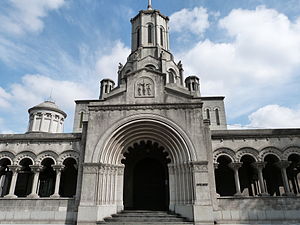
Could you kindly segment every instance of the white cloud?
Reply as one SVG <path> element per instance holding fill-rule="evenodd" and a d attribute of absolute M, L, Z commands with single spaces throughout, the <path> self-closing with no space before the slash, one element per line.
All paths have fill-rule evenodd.
<path fill-rule="evenodd" d="M 206 9 L 202 7 L 196 7 L 191 10 L 185 8 L 177 12 L 173 13 L 170 17 L 170 30 L 174 32 L 182 32 L 186 31 L 199 35 L 203 34 L 205 30 L 209 27 L 208 14 Z"/>
<path fill-rule="evenodd" d="M 293 109 L 277 105 L 268 105 L 259 109 L 253 113 L 249 116 L 250 124 L 248 125 L 249 127 L 262 128 L 299 128 L 300 126 L 300 109 Z"/>
<path fill-rule="evenodd" d="M 0 109 L 2 108 L 6 108 L 10 107 L 9 99 L 11 98 L 11 95 L 2 88 L 0 86 Z"/>
<path fill-rule="evenodd" d="M 118 64 L 126 62 L 126 59 L 130 53 L 130 49 L 123 44 L 122 42 L 118 41 L 117 41 L 115 45 L 112 49 L 110 53 L 102 56 L 97 60 L 96 67 L 96 71 L 101 77 L 110 78 L 117 80 L 117 78 Z"/>
<path fill-rule="evenodd" d="M 44 25 L 42 18 L 47 16 L 48 11 L 57 9 L 63 6 L 65 0 L 25 0 L 27 1 L 21 0 L 9 0 L 10 7 L 7 11 L 6 14 L 0 15 L 0 28 L 10 33 L 17 34 L 22 34 L 26 32 L 26 31 L 35 32 L 41 31 L 43 29 Z"/>
<path fill-rule="evenodd" d="M 91 93 L 90 89 L 82 84 L 69 81 L 65 81 L 55 80 L 45 76 L 39 75 L 24 75 L 21 83 L 16 83 L 11 86 L 11 90 L 10 95 L 12 96 L 11 101 L 15 104 L 17 103 L 27 107 L 31 107 L 42 102 L 50 97 L 52 91 L 52 97 L 60 107 L 64 110 L 73 110 L 74 106 L 74 99 L 81 99 L 92 98 L 95 93 Z"/>
<path fill-rule="evenodd" d="M 292 21 L 285 15 L 280 13 L 275 10 L 259 7 L 254 10 L 249 10 L 235 9 L 227 16 L 219 21 L 219 26 L 227 32 L 231 41 L 218 43 L 208 40 L 199 42 L 192 48 L 177 55 L 177 58 L 181 58 L 184 64 L 186 75 L 195 74 L 199 76 L 201 80 L 201 90 L 204 95 L 224 95 L 227 97 L 228 115 L 232 118 L 238 117 L 246 114 L 256 109 L 259 105 L 264 104 L 263 100 L 267 98 L 271 99 L 279 93 L 284 91 L 285 85 L 295 79 L 300 72 L 300 19 Z"/>

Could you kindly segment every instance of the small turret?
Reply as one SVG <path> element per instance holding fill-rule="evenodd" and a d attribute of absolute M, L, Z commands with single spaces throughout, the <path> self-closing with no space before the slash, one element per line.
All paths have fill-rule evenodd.
<path fill-rule="evenodd" d="M 100 86 L 100 95 L 99 99 L 103 99 L 105 98 L 107 94 L 109 94 L 114 87 L 115 86 L 115 82 L 113 80 L 109 79 L 103 79 L 102 81 L 101 79 Z"/>
<path fill-rule="evenodd" d="M 190 76 L 185 79 L 185 84 L 189 91 L 195 96 L 200 96 L 200 85 L 199 78 L 196 76 Z"/>
<path fill-rule="evenodd" d="M 64 125 L 64 121 L 67 116 L 67 114 L 58 107 L 54 102 L 50 101 L 46 101 L 42 103 L 33 107 L 28 110 L 29 116 L 29 121 L 28 132 L 37 132 L 58 133 L 62 133 L 63 131 Z"/>

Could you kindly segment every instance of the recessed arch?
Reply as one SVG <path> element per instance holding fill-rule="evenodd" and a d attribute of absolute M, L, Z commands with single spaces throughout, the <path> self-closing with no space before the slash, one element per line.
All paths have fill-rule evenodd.
<path fill-rule="evenodd" d="M 219 157 L 224 155 L 230 158 L 232 162 L 236 162 L 237 161 L 235 156 L 235 152 L 231 149 L 227 148 L 218 148 L 220 149 L 216 149 L 213 154 L 214 163 L 218 163 L 217 161 Z"/>
<path fill-rule="evenodd" d="M 13 163 L 13 162 L 15 155 L 11 152 L 6 151 L 2 151 L 1 153 L 0 151 L 0 161 L 2 159 L 6 159 L 10 160 L 11 166 Z"/>
<path fill-rule="evenodd" d="M 164 147 L 170 156 L 172 163 L 182 163 L 190 161 L 196 161 L 196 156 L 194 147 L 186 134 L 181 127 L 172 121 L 159 115 L 151 114 L 138 114 L 122 119 L 116 123 L 109 129 L 106 132 L 100 139 L 93 153 L 91 161 L 95 163 L 113 164 L 115 165 L 121 163 L 122 153 L 131 145 L 135 142 L 145 139 L 158 143 Z"/>
<path fill-rule="evenodd" d="M 33 152 L 29 151 L 25 151 L 21 152 L 17 155 L 16 156 L 14 160 L 14 163 L 18 165 L 22 160 L 23 159 L 27 158 L 31 160 L 32 164 L 35 164 L 36 155 Z"/>
<path fill-rule="evenodd" d="M 52 151 L 44 151 L 42 152 L 38 155 L 36 159 L 36 163 L 37 165 L 41 165 L 42 161 L 47 158 L 50 158 L 55 162 L 53 163 L 57 164 L 57 160 L 58 154 Z"/>
<path fill-rule="evenodd" d="M 262 161 L 264 161 L 264 159 L 266 156 L 271 154 L 274 155 L 280 160 L 282 159 L 282 153 L 278 148 L 274 147 L 267 147 L 263 149 L 261 149 L 263 150 L 259 152 L 259 159 Z"/>
<path fill-rule="evenodd" d="M 248 147 L 244 147 L 246 148 L 242 148 L 237 151 L 236 156 L 237 160 L 240 162 L 241 162 L 241 158 L 246 155 L 253 157 L 256 162 L 258 161 L 258 156 L 259 152 L 256 149 Z"/>
<path fill-rule="evenodd" d="M 68 150 L 63 152 L 62 152 L 57 159 L 57 164 L 62 165 L 64 161 L 68 158 L 73 158 L 76 162 L 78 165 L 79 157 L 79 156 L 78 152 L 76 152 L 72 150 Z"/>
<path fill-rule="evenodd" d="M 288 160 L 289 156 L 293 154 L 295 154 L 300 155 L 300 147 L 296 146 L 290 146 L 286 148 L 285 148 L 283 152 L 283 158 L 284 160 Z"/>

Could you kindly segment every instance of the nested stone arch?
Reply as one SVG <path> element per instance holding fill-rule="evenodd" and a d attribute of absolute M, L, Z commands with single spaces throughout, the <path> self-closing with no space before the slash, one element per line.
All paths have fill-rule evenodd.
<path fill-rule="evenodd" d="M 239 162 L 240 162 L 242 157 L 246 155 L 253 157 L 253 159 L 257 162 L 259 157 L 257 156 L 259 156 L 259 152 L 255 149 L 250 147 L 246 147 L 239 149 L 236 153 L 236 157 Z"/>
<path fill-rule="evenodd" d="M 235 153 L 232 149 L 228 148 L 218 148 L 220 149 L 216 149 L 213 154 L 214 163 L 218 163 L 217 161 L 220 156 L 225 156 L 229 157 L 232 161 L 232 162 L 236 162 L 237 160 L 235 154 Z"/>
<path fill-rule="evenodd" d="M 56 163 L 57 162 L 58 165 L 63 165 L 63 162 L 68 158 L 73 158 L 76 162 L 78 165 L 79 161 L 79 156 L 78 152 L 76 152 L 72 150 L 68 150 L 63 152 L 58 156 Z"/>
<path fill-rule="evenodd" d="M 260 151 L 258 157 L 260 161 L 264 161 L 264 158 L 268 155 L 272 155 L 276 156 L 279 160 L 282 160 L 283 159 L 282 152 L 277 148 L 272 146 L 264 148 Z"/>
<path fill-rule="evenodd" d="M 36 159 L 36 163 L 37 165 L 41 165 L 42 161 L 47 158 L 49 158 L 53 160 L 56 165 L 57 163 L 58 154 L 52 151 L 44 151 L 42 152 L 38 155 Z"/>
<path fill-rule="evenodd" d="M 100 138 L 92 155 L 90 161 L 96 163 L 102 163 L 106 164 L 117 165 L 121 163 L 122 155 L 131 144 L 140 140 L 147 139 L 161 144 L 167 151 L 173 163 L 182 163 L 190 161 L 197 161 L 195 149 L 187 134 L 174 122 L 162 116 L 154 114 L 137 114 L 120 120 L 110 127 L 101 138 Z"/>
<path fill-rule="evenodd" d="M 10 162 L 12 166 L 15 156 L 12 152 L 7 151 L 3 151 L 1 152 L 0 153 L 0 160 L 4 159 L 8 159 Z"/>
<path fill-rule="evenodd" d="M 14 159 L 14 164 L 19 165 L 19 164 L 23 158 L 24 159 L 27 158 L 31 160 L 33 165 L 37 163 L 35 163 L 36 157 L 36 155 L 32 152 L 28 151 L 24 151 L 19 153 L 18 153 Z"/>
<path fill-rule="evenodd" d="M 299 155 L 300 157 L 300 147 L 298 146 L 290 146 L 286 148 L 285 148 L 283 152 L 283 160 L 288 160 L 289 156 L 293 154 Z"/>

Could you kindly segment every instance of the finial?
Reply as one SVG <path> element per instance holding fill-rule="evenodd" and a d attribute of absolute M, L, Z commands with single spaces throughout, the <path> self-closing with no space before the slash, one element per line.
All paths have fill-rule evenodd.
<path fill-rule="evenodd" d="M 148 10 L 152 10 L 152 1 L 150 0 L 148 0 Z"/>
<path fill-rule="evenodd" d="M 48 99 L 46 101 L 54 102 L 53 98 L 52 97 L 53 88 L 51 88 L 50 94 Z"/>

